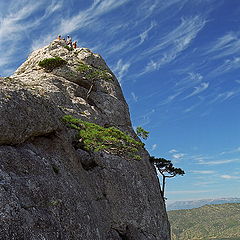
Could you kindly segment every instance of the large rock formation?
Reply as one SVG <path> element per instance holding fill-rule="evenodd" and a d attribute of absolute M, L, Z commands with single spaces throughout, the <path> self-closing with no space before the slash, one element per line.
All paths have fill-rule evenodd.
<path fill-rule="evenodd" d="M 23 65 L 19 67 L 13 76 L 6 78 L 0 78 L 0 203 L 0 240 L 7 240 L 24 239 L 28 240 L 53 239 L 72 240 L 76 239 L 89 240 L 166 240 L 170 239 L 169 227 L 163 199 L 161 198 L 159 185 L 155 170 L 148 160 L 148 154 L 143 148 L 140 153 L 142 160 L 131 160 L 102 152 L 90 153 L 74 146 L 73 141 L 75 134 L 75 130 L 67 128 L 61 119 L 64 115 L 69 114 L 86 121 L 93 122 L 105 127 L 114 126 L 137 139 L 131 125 L 128 108 L 117 80 L 102 58 L 98 55 L 85 48 L 79 48 L 72 50 L 67 49 L 64 42 L 55 40 L 49 45 L 32 53 Z M 63 65 L 50 70 L 40 67 L 38 63 L 42 60 L 53 57 L 60 57 L 66 61 Z"/>

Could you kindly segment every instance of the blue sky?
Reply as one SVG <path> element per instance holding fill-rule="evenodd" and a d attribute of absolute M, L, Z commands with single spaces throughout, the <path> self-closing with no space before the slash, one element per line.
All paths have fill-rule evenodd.
<path fill-rule="evenodd" d="M 240 123 L 240 111 L 239 107 L 240 91 L 240 0 L 118 0 L 97 0 L 93 1 L 81 0 L 43 0 L 39 1 L 31 0 L 0 1 L 0 76 L 9 76 L 25 60 L 30 52 L 37 48 L 45 46 L 59 34 L 64 35 L 70 34 L 80 47 L 87 47 L 93 51 L 101 54 L 120 81 L 125 97 L 129 105 L 133 127 L 141 126 L 150 132 L 150 138 L 145 141 L 146 147 L 153 156 L 166 158 L 173 161 L 176 167 L 182 167 L 186 172 L 185 177 L 177 177 L 168 181 L 166 194 L 169 201 L 225 197 L 240 197 Z"/>

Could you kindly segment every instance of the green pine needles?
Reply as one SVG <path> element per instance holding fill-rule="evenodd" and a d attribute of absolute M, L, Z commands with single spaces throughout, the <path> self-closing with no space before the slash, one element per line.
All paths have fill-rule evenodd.
<path fill-rule="evenodd" d="M 65 60 L 59 57 L 54 57 L 52 58 L 47 58 L 43 60 L 38 63 L 39 66 L 44 68 L 49 71 L 51 71 L 55 68 L 63 65 L 67 63 Z"/>
<path fill-rule="evenodd" d="M 85 77 L 92 80 L 100 79 L 107 80 L 112 80 L 112 76 L 107 70 L 103 70 L 95 68 L 89 65 L 81 63 L 81 65 L 80 63 L 76 69 L 79 72 L 85 76 L 83 77 Z"/>
<path fill-rule="evenodd" d="M 144 130 L 141 126 L 138 126 L 136 129 L 136 133 L 137 135 L 145 140 L 147 139 L 149 135 L 149 131 Z"/>
<path fill-rule="evenodd" d="M 62 120 L 70 127 L 78 131 L 76 137 L 79 143 L 79 148 L 83 147 L 82 148 L 87 151 L 103 151 L 107 153 L 124 157 L 128 159 L 134 159 L 139 160 L 142 158 L 137 154 L 141 147 L 143 147 L 143 143 L 139 142 L 135 140 L 131 137 L 118 129 L 114 127 L 105 128 L 99 125 L 79 119 L 75 118 L 70 115 L 65 115 Z"/>

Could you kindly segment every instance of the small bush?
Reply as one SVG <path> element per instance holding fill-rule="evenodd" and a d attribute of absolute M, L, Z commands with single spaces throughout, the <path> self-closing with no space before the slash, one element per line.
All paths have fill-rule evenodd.
<path fill-rule="evenodd" d="M 93 71 L 93 69 L 90 65 L 84 64 L 79 64 L 79 66 L 75 69 L 79 72 L 85 74 L 89 73 Z"/>
<path fill-rule="evenodd" d="M 87 78 L 92 80 L 101 79 L 108 80 L 112 80 L 112 76 L 107 70 L 103 70 L 95 68 L 89 65 L 81 63 L 76 69 L 76 70 L 82 74 Z"/>
<path fill-rule="evenodd" d="M 68 126 L 78 131 L 76 137 L 79 142 L 79 148 L 83 148 L 84 150 L 91 151 L 104 151 L 111 154 L 122 156 L 128 159 L 135 159 L 140 160 L 141 158 L 137 153 L 141 147 L 143 147 L 142 143 L 135 140 L 131 137 L 118 129 L 114 127 L 105 128 L 99 125 L 81 120 L 81 119 L 74 118 L 70 115 L 63 116 L 63 121 L 68 124 Z"/>
<path fill-rule="evenodd" d="M 74 48 L 67 46 L 65 46 L 63 47 L 70 51 L 74 50 L 72 49 Z"/>
<path fill-rule="evenodd" d="M 39 66 L 45 68 L 47 70 L 51 71 L 55 68 L 63 65 L 67 63 L 65 60 L 59 57 L 56 57 L 52 58 L 47 58 L 39 62 Z"/>

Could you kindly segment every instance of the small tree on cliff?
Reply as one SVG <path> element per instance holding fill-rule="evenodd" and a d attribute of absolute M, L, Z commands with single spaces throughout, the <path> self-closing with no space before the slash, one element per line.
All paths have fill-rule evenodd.
<path fill-rule="evenodd" d="M 150 162 L 154 164 L 154 165 L 158 170 L 159 172 L 162 176 L 162 192 L 161 192 L 163 199 L 165 199 L 164 194 L 165 194 L 165 190 L 166 178 L 172 178 L 176 176 L 177 175 L 183 175 L 186 173 L 180 168 L 175 168 L 170 160 L 167 160 L 163 158 L 156 158 L 152 156 L 151 155 L 150 160 L 149 158 Z"/>
<path fill-rule="evenodd" d="M 144 130 L 141 126 L 139 126 L 136 128 L 136 132 L 137 136 L 138 136 L 144 139 L 145 141 L 147 139 L 149 135 L 149 131 Z"/>

